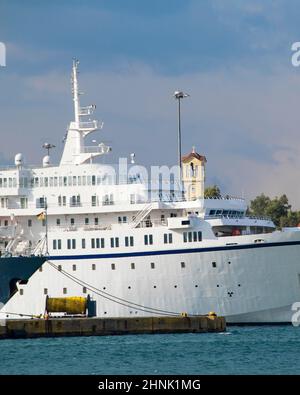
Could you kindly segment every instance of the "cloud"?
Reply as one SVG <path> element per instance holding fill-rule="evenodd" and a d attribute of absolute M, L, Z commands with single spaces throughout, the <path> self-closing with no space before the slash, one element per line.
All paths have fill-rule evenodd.
<path fill-rule="evenodd" d="M 298 25 L 299 3 L 295 0 L 276 0 L 270 1 L 246 0 L 242 2 L 217 0 L 172 1 L 172 6 L 156 1 L 147 6 L 145 1 L 116 1 L 78 2 L 54 1 L 42 7 L 37 1 L 19 2 L 1 1 L 1 15 L 5 15 L 0 27 L 1 41 L 7 43 L 7 67 L 0 71 L 1 94 L 0 99 L 1 116 L 0 129 L 5 155 L 23 151 L 28 162 L 40 163 L 43 155 L 41 145 L 50 139 L 57 147 L 53 155 L 58 162 L 62 147 L 62 139 L 69 121 L 73 118 L 70 85 L 70 66 L 73 55 L 82 59 L 80 79 L 82 90 L 88 94 L 81 97 L 84 104 L 97 103 L 97 117 L 104 119 L 105 127 L 96 137 L 111 142 L 113 147 L 112 160 L 135 151 L 138 162 L 149 164 L 174 164 L 177 160 L 177 107 L 172 95 L 175 89 L 183 89 L 191 95 L 182 105 L 183 152 L 189 151 L 193 145 L 208 158 L 207 169 L 207 183 L 219 183 L 225 193 L 244 194 L 250 198 L 262 192 L 273 194 L 287 193 L 295 207 L 300 208 L 297 180 L 300 152 L 299 125 L 299 70 L 292 67 L 290 61 L 290 43 L 300 40 Z"/>
<path fill-rule="evenodd" d="M 208 158 L 207 168 L 208 184 L 220 179 L 224 193 L 243 194 L 250 198 L 262 192 L 276 194 L 288 193 L 295 206 L 299 207 L 300 195 L 296 184 L 300 154 L 298 98 L 299 79 L 292 69 L 284 69 L 267 77 L 252 70 L 218 71 L 188 74 L 177 77 L 158 74 L 146 65 L 132 64 L 118 72 L 85 72 L 85 61 L 81 66 L 80 81 L 81 89 L 88 94 L 81 97 L 83 104 L 97 103 L 97 117 L 104 119 L 105 129 L 92 137 L 113 143 L 112 161 L 116 161 L 119 156 L 127 156 L 134 151 L 139 164 L 174 164 L 177 160 L 177 107 L 172 95 L 175 89 L 183 89 L 191 95 L 182 104 L 183 153 L 189 151 L 193 145 Z M 6 82 L 6 90 L 10 92 L 10 103 L 6 103 L 6 112 L 1 121 L 1 130 L 6 132 L 6 152 L 14 153 L 22 149 L 28 161 L 38 163 L 42 156 L 41 144 L 50 138 L 57 146 L 55 157 L 59 159 L 65 127 L 72 118 L 72 104 L 69 81 L 69 76 L 59 72 L 54 72 L 23 78 L 16 76 Z M 30 139 L 23 139 L 24 132 Z"/>

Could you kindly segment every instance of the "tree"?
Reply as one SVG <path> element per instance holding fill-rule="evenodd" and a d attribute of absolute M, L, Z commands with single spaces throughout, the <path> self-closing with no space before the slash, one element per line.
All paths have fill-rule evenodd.
<path fill-rule="evenodd" d="M 204 198 L 219 198 L 221 197 L 221 193 L 219 187 L 216 185 L 212 185 L 214 186 L 210 186 L 206 188 L 205 189 L 204 194 Z"/>
<path fill-rule="evenodd" d="M 287 196 L 285 194 L 279 197 L 275 197 L 274 199 L 270 199 L 267 195 L 261 194 L 251 201 L 250 208 L 250 214 L 257 216 L 266 216 L 271 218 L 274 223 L 277 227 L 288 226 L 295 226 L 291 223 L 296 223 L 298 217 L 296 213 L 291 214 L 291 205 L 289 204 Z"/>
<path fill-rule="evenodd" d="M 267 209 L 269 206 L 271 201 L 269 197 L 265 196 L 262 192 L 262 194 L 258 196 L 253 200 L 250 203 L 250 214 L 257 216 L 266 216 Z"/>

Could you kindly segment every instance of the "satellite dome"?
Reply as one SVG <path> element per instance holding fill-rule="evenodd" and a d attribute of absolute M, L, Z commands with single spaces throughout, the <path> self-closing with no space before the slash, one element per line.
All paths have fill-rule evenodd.
<path fill-rule="evenodd" d="M 15 164 L 17 167 L 22 166 L 23 162 L 23 157 L 22 153 L 19 153 L 15 155 Z"/>
<path fill-rule="evenodd" d="M 47 155 L 43 158 L 43 167 L 47 167 L 50 166 L 50 157 L 51 156 Z"/>

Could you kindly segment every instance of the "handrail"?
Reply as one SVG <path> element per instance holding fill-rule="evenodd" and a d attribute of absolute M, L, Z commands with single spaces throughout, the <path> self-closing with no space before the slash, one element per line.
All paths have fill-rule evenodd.
<path fill-rule="evenodd" d="M 218 215 L 205 215 L 205 219 L 244 219 L 263 220 L 270 222 L 272 222 L 272 220 L 270 217 L 258 216 L 237 215 L 229 215 L 231 214 L 225 215 L 222 214 Z"/>

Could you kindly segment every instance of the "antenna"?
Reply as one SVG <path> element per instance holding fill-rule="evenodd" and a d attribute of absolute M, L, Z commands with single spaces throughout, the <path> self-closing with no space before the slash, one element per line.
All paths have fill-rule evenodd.
<path fill-rule="evenodd" d="M 72 89 L 74 105 L 74 109 L 75 121 L 77 125 L 78 128 L 79 126 L 79 114 L 80 104 L 79 99 L 78 80 L 77 78 L 79 61 L 75 59 L 73 59 L 72 76 L 72 80 L 71 78 L 72 84 Z"/>
<path fill-rule="evenodd" d="M 47 154 L 49 157 L 50 153 L 50 150 L 56 147 L 55 145 L 49 143 L 45 143 L 42 145 L 42 149 L 43 148 L 47 150 Z"/>

